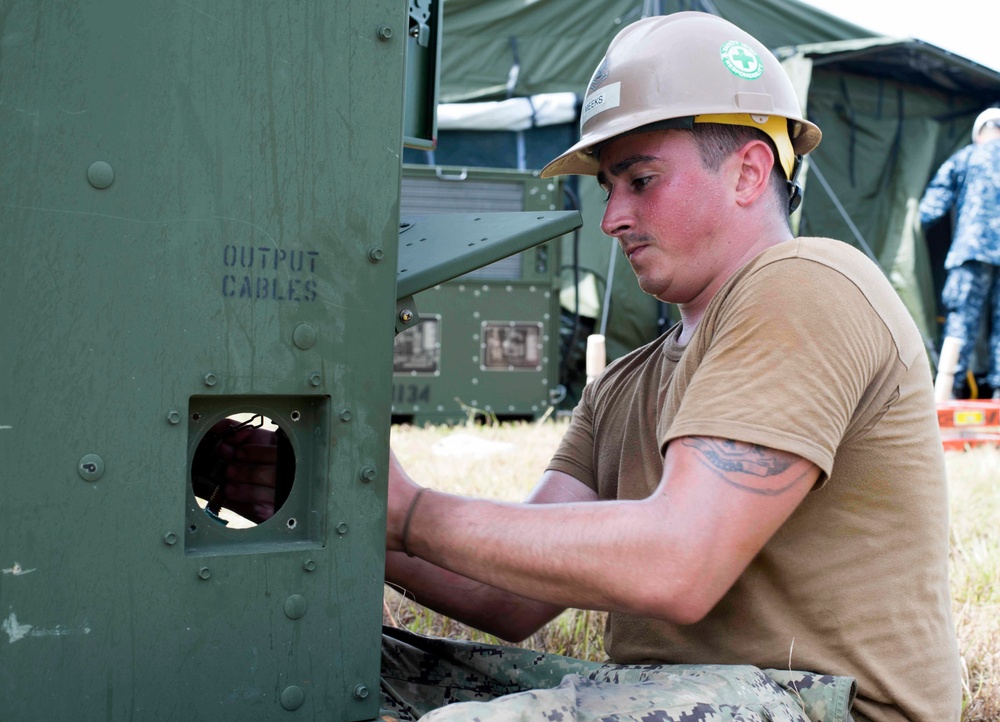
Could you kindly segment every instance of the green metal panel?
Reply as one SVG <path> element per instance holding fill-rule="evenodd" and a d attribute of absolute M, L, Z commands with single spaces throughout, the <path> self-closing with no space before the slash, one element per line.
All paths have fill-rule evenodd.
<path fill-rule="evenodd" d="M 392 410 L 395 419 L 420 423 L 463 421 L 473 409 L 502 418 L 540 418 L 559 393 L 559 239 L 516 253 L 495 251 L 490 261 L 502 259 L 459 277 L 439 275 L 445 281 L 431 287 L 420 283 L 414 300 L 422 322 L 396 337 Z M 423 217 L 424 222 L 435 227 L 456 229 L 450 235 L 463 237 L 453 246 L 463 250 L 507 233 L 511 250 L 535 245 L 518 237 L 533 234 L 548 239 L 579 226 L 579 214 L 555 210 L 562 207 L 559 180 L 541 180 L 534 172 L 413 166 L 404 166 L 401 200 L 402 215 L 441 212 Z M 412 250 L 405 245 L 411 230 L 401 235 L 400 259 Z M 480 212 L 470 216 L 455 215 L 461 210 Z M 475 232 L 477 224 L 486 226 L 482 233 Z M 443 259 L 434 268 L 446 265 Z"/>
<path fill-rule="evenodd" d="M 408 148 L 434 149 L 437 139 L 437 108 L 441 52 L 441 18 L 443 14 L 443 0 L 408 0 L 409 19 L 406 46 L 405 110 L 404 114 L 403 141 Z"/>
<path fill-rule="evenodd" d="M 551 269 L 543 259 L 527 263 L 525 276 L 522 271 L 526 256 L 519 252 L 572 230 L 580 225 L 579 214 L 574 211 L 547 211 L 549 212 L 511 213 L 434 214 L 418 217 L 403 216 L 400 223 L 399 268 L 397 274 L 397 297 L 404 298 L 467 273 L 474 278 L 509 280 L 547 280 Z M 535 257 L 549 255 L 549 250 L 534 251 Z"/>
<path fill-rule="evenodd" d="M 406 6 L 399 0 L 323 2 L 96 0 L 6 0 L 0 13 L 0 217 L 3 257 L 0 263 L 0 452 L 5 460 L 0 475 L 0 720 L 365 720 L 377 716 L 386 475 L 395 291 Z M 297 466 L 288 500 L 274 519 L 248 529 L 222 529 L 199 510 L 190 487 L 192 457 L 210 424 L 236 411 L 263 414 L 288 433 Z"/>

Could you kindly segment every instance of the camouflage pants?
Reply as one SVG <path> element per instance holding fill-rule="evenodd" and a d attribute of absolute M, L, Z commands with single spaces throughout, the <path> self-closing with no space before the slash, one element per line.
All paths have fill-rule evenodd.
<path fill-rule="evenodd" d="M 978 338 L 984 311 L 989 308 L 991 312 L 992 331 L 989 341 L 989 370 L 987 381 L 992 388 L 1000 389 L 1000 267 L 976 261 L 968 261 L 949 271 L 942 294 L 942 302 L 949 312 L 946 321 L 945 334 L 962 340 L 955 376 L 957 393 L 969 370 Z"/>
<path fill-rule="evenodd" d="M 382 713 L 393 720 L 432 722 L 737 722 L 848 722 L 856 684 L 849 678 L 730 665 L 619 665 L 590 662 L 523 649 L 427 637 L 387 627 L 383 633 L 382 670 Z"/>

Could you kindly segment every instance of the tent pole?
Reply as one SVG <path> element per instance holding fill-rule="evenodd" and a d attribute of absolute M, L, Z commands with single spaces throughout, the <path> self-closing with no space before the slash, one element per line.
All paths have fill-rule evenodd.
<path fill-rule="evenodd" d="M 599 334 L 606 337 L 607 326 L 613 283 L 613 277 L 618 249 L 618 245 L 615 241 L 611 246 L 611 250 L 605 288 L 605 292 L 602 307 L 600 330 Z"/>
<path fill-rule="evenodd" d="M 876 263 L 885 275 L 884 269 L 868 243 L 866 241 L 827 181 L 814 160 L 810 159 L 809 166 L 810 171 L 816 174 L 817 178 L 832 201 L 843 219 L 846 223 L 860 246 L 872 261 Z"/>

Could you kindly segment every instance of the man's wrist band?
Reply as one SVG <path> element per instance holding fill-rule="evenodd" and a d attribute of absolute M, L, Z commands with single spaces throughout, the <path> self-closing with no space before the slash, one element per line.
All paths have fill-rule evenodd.
<path fill-rule="evenodd" d="M 417 492 L 407 512 L 402 530 L 401 541 L 402 550 L 411 558 L 415 555 L 409 551 L 407 544 L 407 540 L 412 519 L 417 505 L 421 496 L 428 488 L 424 487 Z"/>

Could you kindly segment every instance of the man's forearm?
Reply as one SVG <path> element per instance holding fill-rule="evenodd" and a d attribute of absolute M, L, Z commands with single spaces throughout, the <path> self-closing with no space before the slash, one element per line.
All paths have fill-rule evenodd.
<path fill-rule="evenodd" d="M 640 500 L 576 501 L 536 504 L 515 504 L 467 498 L 426 490 L 409 509 L 406 532 L 394 543 L 433 564 L 489 586 L 555 606 L 609 611 L 661 619 L 677 624 L 695 623 L 711 610 L 814 485 L 821 471 L 812 462 L 790 453 L 713 437 L 684 437 L 668 448 L 660 484 L 650 496 Z"/>
<path fill-rule="evenodd" d="M 511 642 L 519 642 L 536 631 L 562 611 L 561 607 L 531 600 L 481 583 L 401 552 L 389 552 L 386 561 L 386 581 L 418 603 L 467 625 Z"/>
<path fill-rule="evenodd" d="M 502 589 L 514 597 L 527 597 L 557 608 L 574 607 L 660 616 L 670 611 L 658 609 L 654 615 L 647 602 L 651 595 L 663 600 L 653 589 L 668 586 L 655 578 L 659 569 L 669 565 L 652 561 L 659 555 L 653 544 L 669 544 L 670 535 L 661 528 L 657 534 L 638 533 L 638 529 L 660 524 L 647 503 L 622 501 L 591 503 L 520 505 L 464 498 L 436 492 L 423 495 L 411 524 L 407 544 L 413 553 L 457 574 L 467 576 L 487 586 Z"/>

